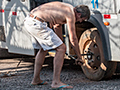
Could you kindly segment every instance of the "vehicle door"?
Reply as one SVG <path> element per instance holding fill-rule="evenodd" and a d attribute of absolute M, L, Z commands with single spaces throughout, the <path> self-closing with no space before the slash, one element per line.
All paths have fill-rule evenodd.
<path fill-rule="evenodd" d="M 28 34 L 25 30 L 24 25 L 24 23 L 23 23 L 26 16 L 29 13 L 30 9 L 30 4 L 29 0 L 3 0 L 3 3 L 5 3 L 4 6 L 4 10 L 5 26 L 6 42 L 8 49 L 9 52 L 21 54 L 32 55 L 34 55 L 34 49 L 32 45 L 31 36 L 29 35 Z"/>

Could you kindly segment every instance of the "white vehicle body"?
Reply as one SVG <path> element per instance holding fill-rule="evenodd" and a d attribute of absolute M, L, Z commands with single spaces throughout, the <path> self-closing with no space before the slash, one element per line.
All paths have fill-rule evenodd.
<path fill-rule="evenodd" d="M 32 41 L 31 36 L 30 37 L 26 31 L 25 33 L 25 29 L 23 23 L 24 19 L 29 12 L 34 6 L 35 8 L 35 1 L 43 3 L 47 2 L 49 1 L 43 0 L 44 1 L 36 0 L 1 0 L 0 3 L 0 33 L 0 48 L 5 48 L 9 50 L 7 51 L 14 53 L 30 55 L 34 55 L 34 49 L 32 45 Z M 77 1 L 69 0 L 63 0 L 63 2 L 69 3 L 73 5 L 74 6 L 81 4 L 84 4 L 89 6 L 90 10 L 98 10 L 101 14 L 92 14 L 90 19 L 89 22 L 90 22 L 100 29 L 101 27 L 101 30 L 99 30 L 103 43 L 105 56 L 106 60 L 113 61 L 119 61 L 120 55 L 119 56 L 120 50 L 120 29 L 119 31 L 120 23 L 120 4 L 119 6 L 120 0 L 98 0 L 75 0 Z M 108 26 L 104 26 L 103 22 L 107 21 L 111 24 Z M 52 1 L 56 1 L 54 0 L 49 0 Z M 61 0 L 57 0 L 59 1 Z M 102 14 L 102 16 L 100 15 Z M 68 49 L 67 51 L 69 51 Z"/>
<path fill-rule="evenodd" d="M 29 13 L 30 9 L 30 4 L 29 0 L 25 1 L 25 2 L 21 0 L 0 0 L 0 25 L 1 29 L 0 27 L 2 33 L 0 35 L 1 35 L 0 46 L 1 48 L 5 48 L 8 49 L 9 52 L 21 54 L 32 55 L 34 54 L 34 52 L 31 41 L 31 38 L 25 30 L 23 23 L 25 16 Z"/>

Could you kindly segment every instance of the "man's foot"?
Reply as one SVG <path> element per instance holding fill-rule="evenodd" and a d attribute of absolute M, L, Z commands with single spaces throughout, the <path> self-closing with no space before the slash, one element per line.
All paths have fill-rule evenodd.
<path fill-rule="evenodd" d="M 30 83 L 33 85 L 44 85 L 49 84 L 45 81 L 41 81 L 43 82 L 35 83 Z"/>
<path fill-rule="evenodd" d="M 71 89 L 73 88 L 73 86 L 67 85 L 63 83 L 55 83 L 51 85 L 52 89 L 58 89 L 62 88 Z"/>
<path fill-rule="evenodd" d="M 59 89 L 63 88 L 68 89 L 72 89 L 73 87 L 74 86 L 66 85 L 61 85 L 63 86 L 56 87 L 52 87 L 53 90 L 55 89 Z"/>

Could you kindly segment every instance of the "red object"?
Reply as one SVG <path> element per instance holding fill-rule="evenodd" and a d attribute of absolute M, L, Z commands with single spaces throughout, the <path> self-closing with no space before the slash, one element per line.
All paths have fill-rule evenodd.
<path fill-rule="evenodd" d="M 110 14 L 104 14 L 104 19 L 111 19 L 111 18 Z"/>
<path fill-rule="evenodd" d="M 17 15 L 17 12 L 12 12 L 12 15 Z"/>
<path fill-rule="evenodd" d="M 0 9 L 0 13 L 1 11 L 3 14 L 4 10 L 5 9 Z"/>

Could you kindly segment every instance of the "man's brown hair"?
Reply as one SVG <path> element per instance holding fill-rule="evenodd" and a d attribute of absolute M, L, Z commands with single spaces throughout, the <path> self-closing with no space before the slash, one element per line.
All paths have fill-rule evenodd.
<path fill-rule="evenodd" d="M 87 17 L 87 21 L 90 17 L 90 11 L 88 7 L 89 6 L 83 5 L 79 5 L 75 7 L 77 13 L 81 13 L 81 18 L 86 17 Z"/>

